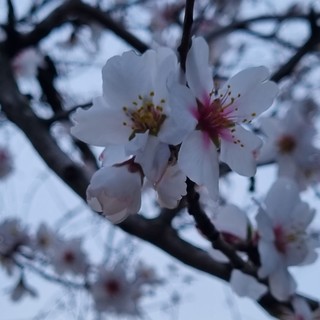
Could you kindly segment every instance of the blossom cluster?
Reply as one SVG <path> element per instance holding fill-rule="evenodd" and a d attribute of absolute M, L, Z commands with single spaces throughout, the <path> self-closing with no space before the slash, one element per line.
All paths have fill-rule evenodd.
<path fill-rule="evenodd" d="M 171 49 L 162 47 L 138 55 L 132 51 L 109 59 L 103 69 L 103 95 L 95 99 L 91 108 L 77 111 L 73 119 L 76 125 L 71 129 L 72 134 L 82 141 L 105 148 L 101 157 L 103 166 L 93 176 L 87 191 L 88 204 L 95 210 L 101 212 L 114 223 L 119 223 L 130 215 L 139 211 L 141 202 L 141 189 L 144 183 L 154 188 L 158 195 L 159 204 L 164 207 L 174 208 L 186 193 L 186 177 L 207 189 L 211 198 L 217 202 L 219 195 L 219 161 L 225 162 L 233 170 L 241 175 L 250 177 L 254 175 L 256 170 L 256 155 L 262 143 L 260 138 L 248 130 L 248 124 L 271 105 L 278 91 L 276 84 L 268 80 L 269 73 L 265 67 L 254 67 L 241 71 L 225 83 L 221 88 L 214 83 L 209 59 L 209 49 L 204 39 L 199 37 L 193 39 L 186 61 L 186 72 L 182 73 L 176 55 Z"/>
<path fill-rule="evenodd" d="M 266 279 L 268 283 L 268 287 L 251 276 L 246 275 L 237 270 L 233 271 L 230 282 L 236 293 L 242 296 L 247 296 L 258 301 L 268 290 L 278 301 L 291 301 L 295 306 L 295 301 L 301 300 L 296 294 L 296 283 L 288 268 L 295 266 L 303 266 L 313 263 L 318 257 L 316 249 L 320 247 L 320 243 L 315 238 L 310 225 L 315 215 L 315 210 L 311 209 L 307 203 L 301 200 L 299 192 L 299 185 L 291 179 L 285 178 L 279 178 L 271 187 L 264 201 L 259 204 L 259 209 L 256 215 L 256 227 L 244 211 L 233 205 L 229 204 L 221 207 L 218 215 L 213 218 L 213 222 L 225 240 L 231 244 L 245 243 L 252 248 L 258 249 L 260 264 L 258 271 L 258 277 L 259 281 Z M 301 312 L 307 314 L 306 308 L 311 313 L 303 299 L 302 303 L 298 302 L 297 313 Z M 215 251 L 211 252 L 213 258 L 225 262 L 229 259 Z M 310 320 L 314 318 L 302 316 L 298 319 Z M 304 307 L 305 311 L 301 311 Z"/>
<path fill-rule="evenodd" d="M 159 277 L 154 269 L 139 261 L 135 263 L 119 260 L 112 263 L 96 265 L 90 262 L 89 256 L 83 248 L 81 238 L 66 239 L 46 225 L 42 223 L 35 233 L 31 233 L 21 225 L 19 219 L 9 218 L 0 223 L 0 266 L 4 267 L 8 274 L 12 276 L 21 269 L 18 279 L 10 292 L 10 298 L 14 301 L 18 301 L 28 295 L 33 297 L 37 296 L 37 291 L 26 282 L 27 274 L 23 269 L 30 270 L 41 275 L 50 280 L 61 284 L 65 283 L 67 287 L 86 290 L 92 299 L 94 310 L 99 313 L 104 312 L 126 315 L 138 316 L 142 311 L 140 305 L 143 298 L 153 293 L 164 281 Z"/>

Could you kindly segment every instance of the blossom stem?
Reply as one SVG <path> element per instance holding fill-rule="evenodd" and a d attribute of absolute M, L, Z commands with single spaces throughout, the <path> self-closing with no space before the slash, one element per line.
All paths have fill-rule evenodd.
<path fill-rule="evenodd" d="M 187 184 L 187 188 L 188 210 L 189 214 L 193 216 L 197 227 L 201 232 L 211 243 L 213 248 L 219 250 L 228 257 L 231 262 L 235 268 L 240 270 L 247 274 L 251 275 L 256 277 L 256 269 L 251 265 L 244 261 L 229 244 L 224 241 L 220 235 L 220 233 L 215 227 L 201 207 L 199 201 L 199 195 L 194 189 L 194 182 L 188 179 Z"/>

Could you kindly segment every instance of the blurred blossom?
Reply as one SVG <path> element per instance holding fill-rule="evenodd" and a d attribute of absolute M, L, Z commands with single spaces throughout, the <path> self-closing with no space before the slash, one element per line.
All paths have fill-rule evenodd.
<path fill-rule="evenodd" d="M 44 253 L 52 253 L 53 249 L 54 249 L 56 244 L 59 240 L 58 237 L 55 232 L 52 231 L 46 224 L 42 223 L 39 226 L 33 241 L 34 249 L 40 251 Z"/>
<path fill-rule="evenodd" d="M 278 173 L 280 177 L 287 177 L 296 181 L 302 190 L 310 185 L 320 182 L 320 150 L 314 146 L 314 142 L 317 132 L 312 121 L 312 116 L 316 111 L 316 107 L 308 103 L 297 106 L 292 106 L 287 112 L 284 117 L 280 119 L 274 118 L 265 118 L 261 119 L 261 129 L 267 137 L 266 141 L 258 157 L 259 162 L 267 162 L 276 161 L 278 165 Z"/>
<path fill-rule="evenodd" d="M 58 274 L 62 274 L 66 273 L 78 275 L 85 275 L 88 270 L 88 264 L 86 255 L 82 248 L 81 239 L 75 238 L 77 239 L 66 240 L 55 245 L 54 254 L 52 258 L 52 264 L 55 270 Z"/>
<path fill-rule="evenodd" d="M 124 270 L 121 266 L 119 266 L 113 270 L 108 270 L 100 266 L 96 280 L 90 287 L 96 310 L 99 312 L 107 311 L 122 315 L 139 315 L 140 312 L 137 304 L 140 297 L 137 290 L 137 286 L 129 280 Z"/>
<path fill-rule="evenodd" d="M 17 76 L 26 77 L 24 78 L 32 77 L 36 77 L 36 76 L 38 72 L 38 68 L 44 66 L 45 62 L 43 56 L 38 49 L 31 47 L 26 49 L 25 49 L 17 54 L 13 59 L 12 62 L 12 67 L 14 72 Z"/>
<path fill-rule="evenodd" d="M 273 185 L 267 195 L 263 205 L 260 209 L 256 218 L 258 229 L 258 246 L 261 262 L 261 266 L 258 273 L 260 278 L 268 278 L 271 294 L 281 301 L 287 300 L 295 291 L 296 285 L 291 275 L 288 270 L 288 266 L 294 266 L 299 265 L 309 259 L 309 255 L 314 253 L 315 248 L 312 244 L 312 234 L 307 230 L 315 215 L 315 211 L 310 208 L 307 203 L 301 201 L 298 186 L 291 180 L 280 177 Z"/>
<path fill-rule="evenodd" d="M 249 275 L 245 274 L 238 270 L 234 269 L 231 274 L 230 283 L 231 287 L 239 297 L 248 297 L 254 300 L 259 300 L 268 290 L 267 286 L 258 282 L 255 278 Z"/>

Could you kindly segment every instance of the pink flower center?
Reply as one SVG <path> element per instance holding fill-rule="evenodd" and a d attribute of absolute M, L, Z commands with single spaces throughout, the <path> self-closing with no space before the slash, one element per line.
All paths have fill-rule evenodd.
<path fill-rule="evenodd" d="M 299 236 L 299 231 L 288 233 L 282 228 L 283 227 L 279 225 L 275 227 L 274 226 L 273 232 L 274 230 L 275 240 L 275 245 L 278 251 L 282 253 L 282 254 L 286 254 L 287 247 L 290 242 L 292 242 L 296 241 Z"/>
<path fill-rule="evenodd" d="M 152 90 L 149 94 L 149 97 L 142 97 L 140 94 L 137 101 L 133 101 L 132 104 L 133 106 L 129 108 L 125 106 L 122 108 L 126 116 L 131 120 L 128 122 L 123 122 L 123 126 L 131 126 L 132 132 L 129 138 L 129 140 L 133 139 L 137 133 L 144 133 L 149 130 L 149 134 L 156 136 L 158 133 L 166 117 L 163 113 L 163 104 L 166 102 L 163 98 L 158 105 L 154 104 L 153 99 L 155 93 Z"/>
<path fill-rule="evenodd" d="M 285 154 L 292 153 L 295 149 L 297 145 L 296 139 L 292 136 L 287 134 L 286 135 L 282 135 L 278 141 L 277 142 L 278 147 L 280 152 Z"/>
<path fill-rule="evenodd" d="M 65 263 L 70 264 L 74 263 L 75 259 L 75 254 L 71 251 L 66 251 L 63 256 L 63 261 L 64 259 Z"/>
<path fill-rule="evenodd" d="M 197 129 L 202 131 L 206 133 L 210 138 L 217 148 L 219 148 L 221 139 L 224 139 L 229 141 L 233 141 L 233 143 L 238 144 L 242 147 L 244 146 L 241 141 L 236 138 L 234 134 L 236 130 L 235 127 L 236 123 L 234 115 L 234 112 L 238 110 L 238 108 L 233 106 L 235 98 L 231 97 L 231 90 L 229 86 L 225 94 L 222 94 L 216 98 L 212 100 L 211 97 L 213 94 L 213 92 L 210 93 L 208 98 L 203 102 L 197 101 L 197 108 L 194 113 L 198 121 Z M 238 94 L 238 99 L 240 96 Z"/>
<path fill-rule="evenodd" d="M 274 231 L 275 239 L 275 245 L 278 251 L 284 254 L 286 253 L 286 247 L 287 243 L 286 242 L 286 238 L 282 227 L 280 226 L 276 226 L 273 231 Z"/>
<path fill-rule="evenodd" d="M 121 289 L 120 283 L 116 280 L 114 279 L 110 279 L 112 280 L 107 280 L 104 284 L 105 289 L 107 293 L 113 296 L 119 294 L 119 293 Z"/>

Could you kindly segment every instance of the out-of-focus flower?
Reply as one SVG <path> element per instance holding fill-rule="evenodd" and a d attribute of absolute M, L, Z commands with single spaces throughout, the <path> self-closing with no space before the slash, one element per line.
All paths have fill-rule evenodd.
<path fill-rule="evenodd" d="M 6 177 L 12 172 L 13 168 L 12 161 L 13 163 L 12 158 L 9 152 L 6 148 L 2 147 L 0 147 L 0 179 L 2 179 Z"/>
<path fill-rule="evenodd" d="M 139 295 L 136 289 L 136 285 L 129 281 L 124 270 L 120 266 L 112 270 L 107 270 L 102 267 L 100 268 L 95 282 L 90 287 L 96 310 L 103 313 L 104 311 L 111 312 L 122 315 L 139 315 L 138 305 L 137 304 Z"/>
<path fill-rule="evenodd" d="M 31 47 L 26 49 L 25 49 L 17 54 L 14 58 L 12 62 L 12 67 L 15 74 L 19 76 L 28 78 L 29 77 L 33 77 L 37 76 L 38 68 L 44 65 L 44 58 L 42 54 L 35 48 Z"/>
<path fill-rule="evenodd" d="M 258 282 L 255 278 L 249 275 L 245 274 L 240 271 L 235 269 L 232 272 L 230 280 L 230 284 L 235 293 L 241 297 L 248 297 L 254 300 L 257 300 L 261 298 L 268 290 L 267 286 Z"/>
<path fill-rule="evenodd" d="M 219 159 L 229 165 L 231 169 L 244 176 L 254 176 L 256 168 L 254 153 L 261 145 L 261 140 L 254 134 L 244 129 L 243 125 L 249 123 L 257 116 L 268 108 L 272 103 L 278 91 L 276 84 L 267 80 L 269 75 L 267 69 L 263 67 L 249 68 L 235 75 L 220 89 L 214 87 L 211 71 L 208 64 L 209 56 L 208 46 L 203 38 L 194 38 L 186 60 L 186 78 L 189 88 L 174 82 L 170 88 L 170 104 L 172 108 L 171 115 L 176 127 L 188 134 L 182 143 L 179 153 L 178 164 L 184 173 L 197 184 L 206 186 L 212 199 L 217 199 L 218 195 L 219 167 Z"/>
<path fill-rule="evenodd" d="M 152 14 L 150 26 L 151 30 L 158 32 L 162 31 L 167 27 L 177 22 L 180 13 L 185 5 L 184 1 L 179 0 L 173 3 L 163 2 L 154 2 L 149 4 L 150 13 Z"/>
<path fill-rule="evenodd" d="M 260 278 L 268 278 L 271 292 L 274 297 L 281 301 L 288 300 L 289 296 L 295 292 L 295 283 L 289 272 L 287 267 L 301 264 L 308 258 L 310 251 L 315 249 L 309 244 L 312 240 L 310 234 L 306 231 L 313 218 L 315 213 L 305 202 L 301 201 L 298 187 L 293 181 L 283 178 L 279 178 L 273 185 L 267 195 L 264 203 L 264 207 L 261 207 L 256 218 L 258 229 L 258 249 L 260 254 L 261 266 L 258 272 Z"/>
<path fill-rule="evenodd" d="M 143 179 L 140 166 L 130 161 L 126 163 L 110 167 L 102 167 L 94 174 L 87 190 L 87 199 L 88 203 L 93 210 L 101 212 L 113 223 L 119 223 L 128 217 L 129 215 L 137 213 L 140 209 L 141 203 L 141 190 Z"/>
<path fill-rule="evenodd" d="M 150 168 L 153 168 L 154 154 L 157 154 L 160 148 L 167 156 L 162 158 L 166 165 L 170 156 L 169 144 L 175 145 L 181 142 L 184 133 L 169 125 L 167 120 L 170 114 L 170 109 L 168 103 L 168 95 L 167 84 L 169 76 L 178 72 L 177 58 L 174 52 L 167 48 L 159 48 L 155 50 L 148 50 L 142 55 L 138 55 L 132 51 L 127 52 L 120 56 L 109 59 L 103 69 L 103 96 L 95 99 L 91 108 L 87 110 L 78 109 L 74 117 L 75 125 L 71 130 L 72 134 L 81 140 L 94 145 L 111 147 L 114 155 L 111 159 L 117 158 L 116 162 L 109 162 L 104 165 L 111 165 L 124 161 L 130 156 L 137 156 L 135 162 L 141 164 L 144 173 L 148 178 Z"/>
<path fill-rule="evenodd" d="M 52 258 L 52 264 L 56 272 L 59 274 L 67 273 L 79 275 L 85 275 L 88 270 L 88 264 L 86 255 L 81 246 L 81 239 L 76 238 L 66 241 L 61 242 L 56 244 L 54 251 L 55 253 Z"/>
<path fill-rule="evenodd" d="M 270 118 L 261 119 L 261 129 L 267 136 L 267 140 L 259 155 L 259 161 L 263 162 L 267 162 L 275 160 L 278 164 L 278 172 L 279 176 L 287 177 L 297 181 L 301 189 L 306 188 L 309 184 L 313 184 L 320 181 L 320 150 L 313 145 L 316 131 L 310 120 L 310 112 L 302 107 L 296 108 L 291 107 L 282 119 Z"/>
<path fill-rule="evenodd" d="M 38 228 L 38 229 L 34 239 L 33 244 L 36 250 L 40 250 L 42 252 L 47 253 L 51 253 L 55 246 L 58 240 L 58 237 L 55 232 L 52 231 L 48 226 L 43 223 L 42 222 Z"/>

